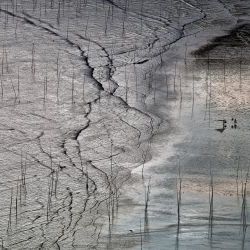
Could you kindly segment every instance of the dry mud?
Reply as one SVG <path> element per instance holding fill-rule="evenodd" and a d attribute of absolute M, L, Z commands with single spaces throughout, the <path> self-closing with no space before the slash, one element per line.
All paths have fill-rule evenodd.
<path fill-rule="evenodd" d="M 247 1 L 203 0 L 155 1 L 67 0 L 2 0 L 0 4 L 0 44 L 1 48 L 0 91 L 0 111 L 1 167 L 0 236 L 2 240 L 2 249 L 201 249 L 246 249 L 250 246 L 247 219 L 249 130 L 248 125 L 249 90 L 248 77 L 249 12 L 250 5 Z M 221 130 L 221 122 L 225 118 L 228 127 Z"/>

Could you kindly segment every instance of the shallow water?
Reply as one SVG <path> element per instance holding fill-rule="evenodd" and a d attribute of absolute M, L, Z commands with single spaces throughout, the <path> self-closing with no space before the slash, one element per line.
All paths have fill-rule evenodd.
<path fill-rule="evenodd" d="M 248 45 L 249 39 L 248 15 L 249 3 L 245 1 L 202 0 L 198 1 L 136 1 L 26 1 L 3 1 L 0 9 L 1 55 L 0 150 L 2 199 L 0 205 L 2 249 L 217 249 L 248 249 L 250 245 L 248 225 L 248 205 L 249 188 L 247 182 L 249 166 L 249 75 Z"/>
<path fill-rule="evenodd" d="M 156 91 L 147 104 L 148 109 L 162 118 L 160 133 L 155 135 L 152 142 L 153 156 L 152 160 L 132 171 L 136 175 L 139 183 L 132 186 L 127 186 L 125 191 L 125 199 L 122 203 L 114 228 L 114 242 L 134 238 L 138 245 L 127 248 L 136 249 L 248 249 L 250 245 L 249 236 L 249 231 L 243 219 L 243 214 L 249 217 L 249 209 L 245 207 L 243 197 L 247 197 L 249 190 L 247 183 L 249 168 L 249 136 L 248 121 L 249 117 L 248 104 L 248 61 L 241 59 L 242 55 L 241 51 L 244 50 L 243 57 L 247 57 L 248 51 L 239 40 L 237 46 L 232 46 L 224 41 L 209 49 L 209 58 L 207 53 L 196 57 L 191 53 L 203 45 L 205 39 L 211 40 L 224 35 L 224 33 L 210 27 L 210 32 L 201 32 L 195 36 L 184 39 L 163 56 L 163 63 L 159 66 L 154 78 Z M 177 194 L 181 178 L 180 222 L 178 225 Z M 150 184 L 149 204 L 147 210 L 145 206 L 145 196 L 140 194 L 146 191 Z M 144 180 L 141 179 L 142 167 Z M 246 196 L 243 195 L 246 186 Z M 126 204 L 130 204 L 125 210 Z"/>

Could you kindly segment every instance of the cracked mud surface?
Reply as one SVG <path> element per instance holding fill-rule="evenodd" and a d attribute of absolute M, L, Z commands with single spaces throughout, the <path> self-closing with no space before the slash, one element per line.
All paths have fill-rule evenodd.
<path fill-rule="evenodd" d="M 218 158 L 228 156 L 227 164 L 237 161 L 238 153 L 227 148 L 231 141 L 219 144 L 223 151 L 220 155 L 216 149 L 219 140 L 217 134 L 207 134 L 207 126 L 214 128 L 210 123 L 224 110 L 228 120 L 235 110 L 247 107 L 248 100 L 247 71 L 242 65 L 248 66 L 249 21 L 248 12 L 250 7 L 247 1 L 185 1 L 113 1 L 109 0 L 83 1 L 2 0 L 0 7 L 1 53 L 0 96 L 1 179 L 0 186 L 2 197 L 0 203 L 2 249 L 141 249 L 141 244 L 146 249 L 166 249 L 166 244 L 172 249 L 181 248 L 195 238 L 192 249 L 210 249 L 214 247 L 207 239 L 208 207 L 206 199 L 209 192 L 209 158 L 203 157 L 206 151 Z M 183 200 L 182 232 L 176 232 L 176 156 L 185 166 L 182 188 L 187 196 Z M 229 216 L 217 214 L 217 235 L 223 235 L 220 245 L 229 235 L 233 235 L 241 229 L 234 213 L 235 206 L 230 207 L 230 199 L 225 198 L 226 209 L 233 210 L 231 217 L 235 230 L 223 230 L 223 225 L 231 222 Z M 215 187 L 217 194 L 234 195 L 235 189 L 228 188 L 233 181 L 225 169 L 225 175 L 218 171 L 218 183 Z M 235 249 L 239 244 L 246 248 L 250 243 L 245 230 L 244 240 L 238 239 L 221 249 Z M 243 166 L 237 180 L 237 196 L 239 184 L 245 177 L 247 161 L 245 157 L 247 153 L 243 150 Z M 234 85 L 239 68 L 241 64 L 241 93 Z M 219 166 L 224 171 L 225 158 L 214 163 L 215 169 Z M 207 65 L 214 80 L 214 86 L 208 84 Z M 223 76 L 223 61 L 231 58 L 226 71 Z M 209 137 L 214 141 L 215 148 L 208 146 Z M 185 144 L 190 138 L 196 138 L 189 144 Z M 227 81 L 226 91 L 221 91 Z M 200 107 L 205 107 L 205 118 L 203 122 L 204 110 Z M 195 195 L 198 200 L 190 202 Z M 190 116 L 199 118 L 190 121 Z M 198 131 L 200 138 L 195 137 Z"/>

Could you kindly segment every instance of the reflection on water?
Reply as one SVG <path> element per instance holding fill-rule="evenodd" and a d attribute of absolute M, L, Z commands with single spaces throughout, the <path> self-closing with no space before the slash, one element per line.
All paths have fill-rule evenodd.
<path fill-rule="evenodd" d="M 159 100 L 160 105 L 154 104 L 153 110 L 168 119 L 168 128 L 162 128 L 163 133 L 155 137 L 153 144 L 156 150 L 156 160 L 154 159 L 143 166 L 143 180 L 139 180 L 141 168 L 134 170 L 134 174 L 138 176 L 138 182 L 131 184 L 137 191 L 133 198 L 134 205 L 126 208 L 122 207 L 117 219 L 116 234 L 122 238 L 131 237 L 142 241 L 129 248 L 138 249 L 248 249 L 250 245 L 250 234 L 248 228 L 248 222 L 249 210 L 247 204 L 247 198 L 249 194 L 248 182 L 250 161 L 249 154 L 250 143 L 249 110 L 248 102 L 249 88 L 247 81 L 250 76 L 248 69 L 250 65 L 246 60 L 243 66 L 241 59 L 234 56 L 234 62 L 226 59 L 225 51 L 230 51 L 230 46 L 221 45 L 216 47 L 216 53 L 212 50 L 209 56 L 200 55 L 194 60 L 180 60 L 173 66 L 162 66 L 155 80 L 158 84 L 158 91 L 154 92 L 155 100 Z M 146 207 L 141 196 L 150 178 L 150 190 L 145 197 Z M 141 228 L 143 209 L 144 211 L 144 233 Z M 126 195 L 130 196 L 133 192 L 129 191 Z M 218 59 L 223 53 L 223 60 Z M 236 60 L 239 64 L 233 64 Z M 233 52 L 238 50 L 234 47 Z M 239 58 L 242 53 L 238 53 Z M 242 50 L 239 46 L 238 51 Z"/>

